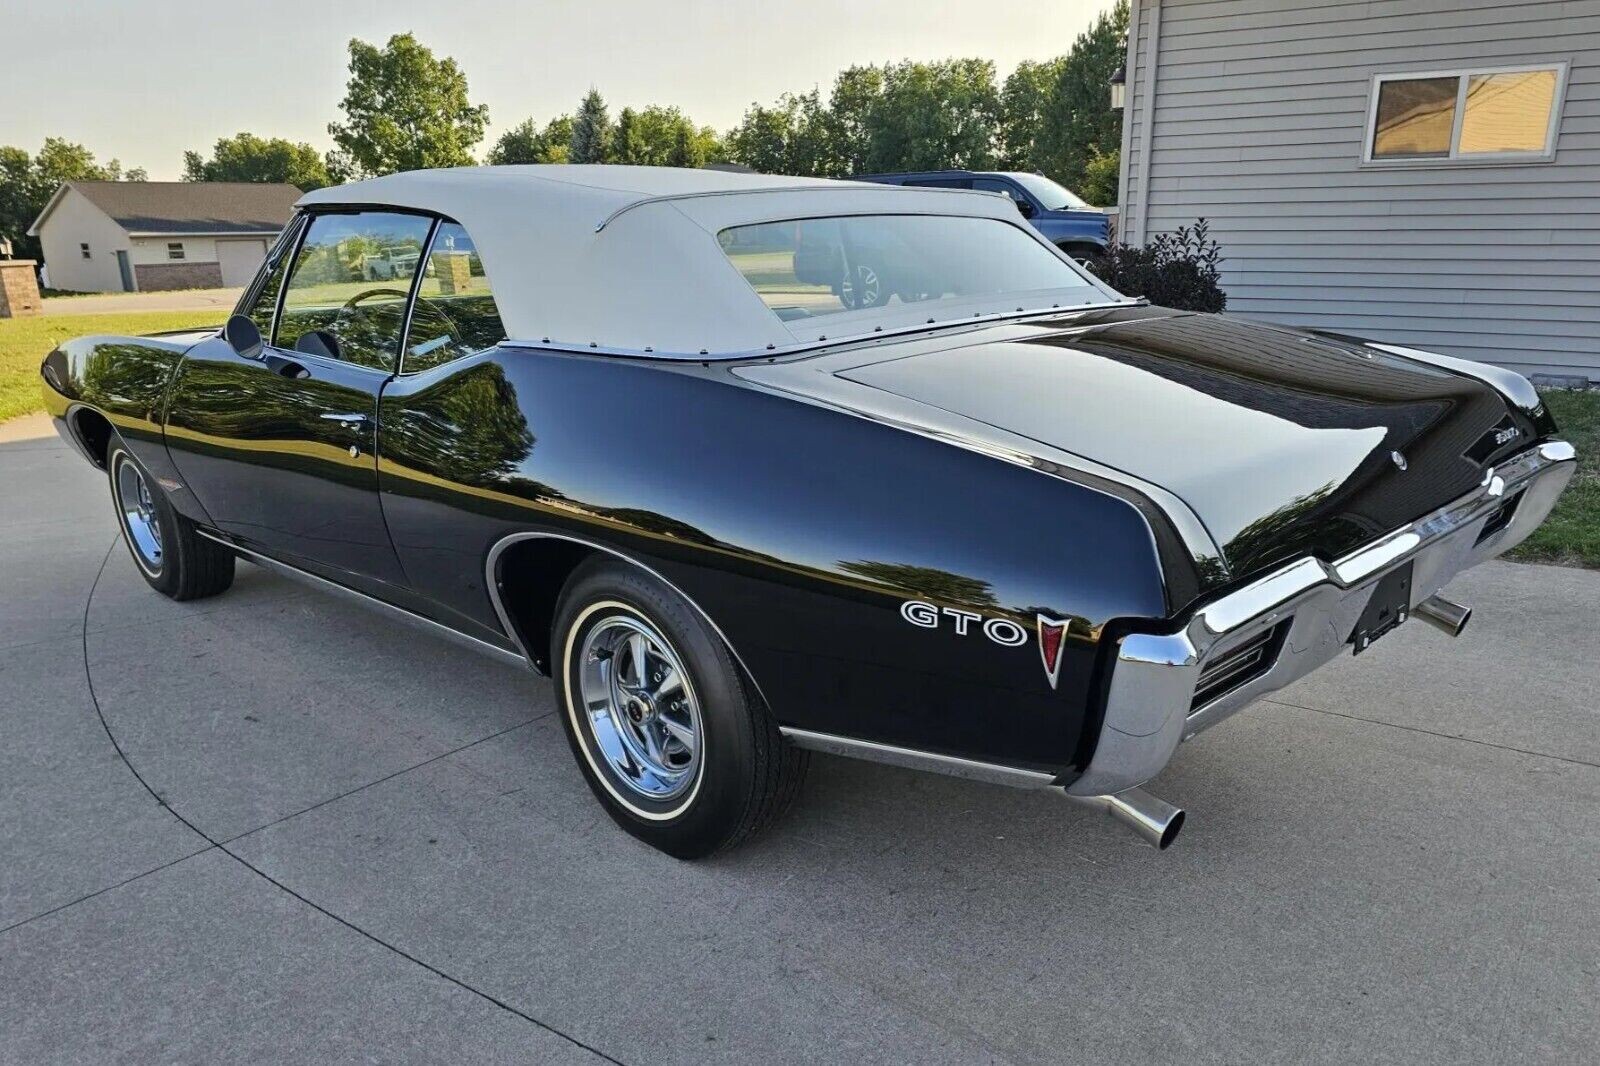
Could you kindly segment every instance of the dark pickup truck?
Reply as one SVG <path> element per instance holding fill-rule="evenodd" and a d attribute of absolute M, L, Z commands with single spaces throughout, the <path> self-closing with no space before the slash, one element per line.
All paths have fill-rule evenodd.
<path fill-rule="evenodd" d="M 917 187 L 954 188 L 1003 193 L 1012 198 L 1023 217 L 1048 240 L 1079 261 L 1091 260 L 1103 254 L 1109 239 L 1109 217 L 1054 181 L 1039 174 L 1012 172 L 982 172 L 949 170 L 907 173 L 862 175 L 857 180 Z"/>

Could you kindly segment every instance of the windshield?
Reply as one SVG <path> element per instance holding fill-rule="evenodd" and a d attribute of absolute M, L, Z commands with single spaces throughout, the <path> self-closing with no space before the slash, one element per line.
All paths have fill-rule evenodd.
<path fill-rule="evenodd" d="M 807 219 L 739 226 L 720 231 L 718 238 L 724 253 L 771 310 L 786 322 L 843 312 L 914 305 L 929 321 L 942 316 L 938 303 L 1008 294 L 1048 292 L 1061 294 L 1058 304 L 1102 302 L 1106 295 L 1086 280 L 1072 265 L 1019 227 L 997 219 L 939 215 L 877 215 Z"/>
<path fill-rule="evenodd" d="M 1045 210 L 1080 210 L 1093 208 L 1072 192 L 1050 179 L 1037 174 L 1021 173 L 1011 173 L 1009 176 L 1019 183 L 1038 201 Z"/>

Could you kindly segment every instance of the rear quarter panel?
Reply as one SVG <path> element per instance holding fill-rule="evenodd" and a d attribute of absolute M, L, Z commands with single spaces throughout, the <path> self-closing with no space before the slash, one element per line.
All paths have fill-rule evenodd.
<path fill-rule="evenodd" d="M 663 573 L 722 628 L 783 724 L 1014 765 L 1061 771 L 1071 760 L 1093 703 L 1098 638 L 1112 618 L 1161 616 L 1164 600 L 1152 539 L 1143 518 L 1124 501 L 998 459 L 854 416 L 751 389 L 720 368 L 505 348 L 389 384 L 381 404 L 380 480 L 386 520 L 412 584 L 467 618 L 493 622 L 483 565 L 492 544 L 510 533 L 545 530 L 583 537 L 621 550 Z M 912 624 L 901 612 L 907 599 L 1014 622 L 1028 639 L 1005 647 L 948 613 L 933 628 Z M 1036 634 L 1038 613 L 1073 620 L 1058 688 L 1049 686 Z"/>

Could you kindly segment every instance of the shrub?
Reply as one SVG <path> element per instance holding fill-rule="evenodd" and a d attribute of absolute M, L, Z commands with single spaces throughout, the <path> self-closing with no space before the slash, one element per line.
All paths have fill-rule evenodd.
<path fill-rule="evenodd" d="M 1219 312 L 1225 309 L 1226 297 L 1219 284 L 1219 265 L 1222 260 L 1220 245 L 1209 237 L 1208 223 L 1202 217 L 1191 227 L 1180 227 L 1172 233 L 1158 235 L 1146 245 L 1137 248 L 1114 240 L 1102 257 L 1090 267 L 1102 280 L 1121 293 L 1148 298 L 1153 304 L 1176 309 L 1203 312 Z"/>

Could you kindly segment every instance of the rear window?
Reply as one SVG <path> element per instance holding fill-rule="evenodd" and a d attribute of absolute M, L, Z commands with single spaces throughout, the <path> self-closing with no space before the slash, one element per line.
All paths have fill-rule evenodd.
<path fill-rule="evenodd" d="M 732 227 L 718 234 L 724 253 L 769 308 L 786 321 L 859 310 L 1045 290 L 1093 290 L 1087 281 L 1067 262 L 1018 227 L 997 219 L 950 216 L 877 215 L 805 219 Z"/>

